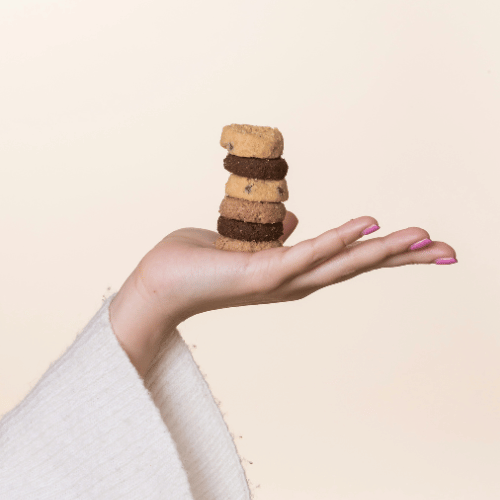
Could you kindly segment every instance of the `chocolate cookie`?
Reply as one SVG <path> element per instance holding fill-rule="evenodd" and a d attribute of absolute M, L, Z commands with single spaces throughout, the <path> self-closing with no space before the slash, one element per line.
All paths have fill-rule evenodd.
<path fill-rule="evenodd" d="M 264 223 L 274 223 L 283 221 L 286 214 L 286 209 L 284 203 L 258 202 L 245 200 L 240 198 L 235 198 L 227 196 L 220 203 L 219 213 L 226 218 L 240 220 L 245 222 Z"/>
<path fill-rule="evenodd" d="M 261 242 L 247 241 L 237 240 L 223 236 L 219 236 L 215 243 L 215 246 L 217 249 L 229 251 L 250 252 L 256 252 L 267 249 L 280 247 L 282 246 L 282 242 L 278 240 L 266 242 Z"/>
<path fill-rule="evenodd" d="M 225 191 L 226 195 L 236 198 L 241 198 L 251 201 L 282 202 L 288 200 L 288 190 L 286 180 L 262 180 L 243 177 L 231 174 L 226 184 Z"/>
<path fill-rule="evenodd" d="M 232 154 L 228 154 L 223 160 L 224 168 L 230 172 L 239 176 L 250 178 L 266 180 L 279 180 L 284 179 L 288 170 L 288 166 L 285 160 L 281 157 L 274 159 L 247 158 L 236 156 Z"/>
<path fill-rule="evenodd" d="M 271 241 L 276 240 L 283 235 L 283 226 L 282 222 L 270 224 L 251 223 L 227 218 L 220 216 L 217 222 L 217 231 L 222 235 L 234 239 L 248 241 Z"/>
<path fill-rule="evenodd" d="M 258 126 L 231 124 L 223 127 L 220 143 L 220 145 L 234 155 L 244 157 L 269 158 L 277 158 L 282 155 L 284 145 L 283 136 L 277 128 Z"/>

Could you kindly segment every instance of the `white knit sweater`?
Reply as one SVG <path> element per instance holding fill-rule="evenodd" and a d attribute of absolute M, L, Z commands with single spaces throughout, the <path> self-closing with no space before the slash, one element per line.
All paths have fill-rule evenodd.
<path fill-rule="evenodd" d="M 249 499 L 250 495 L 245 476 L 235 446 L 211 393 L 188 349 L 176 330 L 166 338 L 151 370 L 143 381 L 120 346 L 112 330 L 109 318 L 110 297 L 63 356 L 53 364 L 26 398 L 0 421 L 0 499 L 5 500 L 77 500 L 96 499 L 145 500 L 230 500 Z"/>

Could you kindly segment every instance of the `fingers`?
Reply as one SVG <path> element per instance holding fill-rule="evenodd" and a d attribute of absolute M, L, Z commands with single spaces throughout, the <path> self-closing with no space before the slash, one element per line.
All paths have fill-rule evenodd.
<path fill-rule="evenodd" d="M 367 272 L 377 269 L 395 267 L 416 264 L 452 264 L 458 262 L 456 258 L 454 249 L 449 245 L 443 242 L 430 242 L 425 248 L 421 249 L 410 250 L 390 257 L 371 267 L 362 268 L 335 281 L 335 283 L 341 282 Z"/>
<path fill-rule="evenodd" d="M 353 243 L 364 235 L 369 234 L 379 228 L 377 221 L 372 217 L 364 216 L 352 220 L 335 229 L 330 230 L 315 238 L 301 242 L 294 246 L 289 248 L 282 256 L 282 264 L 287 275 L 292 276 L 297 276 L 309 271 L 347 248 L 347 246 Z"/>
<path fill-rule="evenodd" d="M 449 245 L 447 243 L 434 241 L 422 248 L 408 251 L 406 252 L 391 256 L 384 260 L 378 267 L 396 267 L 413 264 L 450 264 L 458 262 L 456 258 L 456 254 L 453 248 Z"/>
<path fill-rule="evenodd" d="M 454 249 L 445 243 L 431 241 L 427 232 L 420 228 L 407 228 L 383 237 L 356 243 L 317 267 L 293 280 L 293 287 L 297 290 L 315 290 L 353 277 L 364 272 L 383 267 L 393 267 L 410 264 L 429 264 L 442 259 L 446 262 L 456 261 Z"/>
<path fill-rule="evenodd" d="M 285 218 L 283 221 L 283 228 L 284 234 L 278 239 L 284 243 L 293 232 L 297 226 L 299 221 L 293 212 L 287 211 Z"/>
<path fill-rule="evenodd" d="M 409 251 L 414 244 L 425 240 L 430 240 L 428 232 L 420 228 L 414 227 L 397 231 L 386 236 L 372 239 L 364 242 L 341 255 L 337 261 L 331 263 L 331 270 L 335 270 L 342 276 L 349 275 L 360 270 L 371 268 L 380 264 L 388 258 Z"/>

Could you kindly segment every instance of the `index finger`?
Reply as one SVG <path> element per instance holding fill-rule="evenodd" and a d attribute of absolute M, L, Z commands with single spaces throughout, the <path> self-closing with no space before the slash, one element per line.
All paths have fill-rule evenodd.
<path fill-rule="evenodd" d="M 373 217 L 367 216 L 364 216 L 351 220 L 343 225 L 325 232 L 318 237 L 303 241 L 289 248 L 282 256 L 282 263 L 288 271 L 286 274 L 290 277 L 302 274 L 312 269 L 318 265 L 332 257 L 360 238 L 379 229 L 378 223 Z"/>

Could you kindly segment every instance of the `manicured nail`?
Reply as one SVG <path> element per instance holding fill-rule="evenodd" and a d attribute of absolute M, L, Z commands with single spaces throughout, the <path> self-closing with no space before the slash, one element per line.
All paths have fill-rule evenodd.
<path fill-rule="evenodd" d="M 419 241 L 410 246 L 410 250 L 416 250 L 424 247 L 428 245 L 433 242 L 428 238 L 426 238 L 424 239 Z"/>
<path fill-rule="evenodd" d="M 459 262 L 454 258 L 438 258 L 440 259 L 435 260 L 435 264 L 441 265 L 452 264 Z"/>
<path fill-rule="evenodd" d="M 366 235 L 370 234 L 376 231 L 381 228 L 379 226 L 375 224 L 376 225 L 372 225 L 363 230 L 362 233 L 363 236 Z"/>

